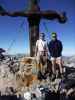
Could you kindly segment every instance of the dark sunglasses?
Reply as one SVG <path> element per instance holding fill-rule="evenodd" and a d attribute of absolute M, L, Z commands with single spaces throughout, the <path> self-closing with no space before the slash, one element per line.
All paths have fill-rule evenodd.
<path fill-rule="evenodd" d="M 56 38 L 56 36 L 52 36 L 52 38 Z"/>

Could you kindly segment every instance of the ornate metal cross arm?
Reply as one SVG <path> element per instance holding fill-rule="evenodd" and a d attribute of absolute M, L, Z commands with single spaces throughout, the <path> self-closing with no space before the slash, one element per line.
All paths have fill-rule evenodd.
<path fill-rule="evenodd" d="M 44 18 L 45 19 L 51 20 L 58 19 L 59 22 L 61 23 L 65 23 L 67 19 L 66 14 L 64 13 L 57 13 L 56 11 L 52 11 L 48 10 L 49 11 L 45 11 L 31 12 L 21 12 L 23 11 L 19 12 L 11 12 L 13 13 L 5 12 L 1 12 L 0 15 L 3 16 L 8 15 L 6 16 L 17 17 L 19 16 L 20 17 L 32 17 L 33 15 L 34 18 L 39 16 L 40 19 Z"/>
<path fill-rule="evenodd" d="M 27 13 L 21 12 L 0 12 L 0 16 L 5 16 L 16 17 L 20 16 L 21 17 L 27 17 L 29 15 Z"/>
<path fill-rule="evenodd" d="M 44 19 L 52 20 L 56 19 L 61 23 L 65 23 L 67 20 L 66 13 L 65 12 L 61 13 L 59 13 L 55 11 L 47 10 L 49 11 L 41 11 L 41 18 L 46 18 Z"/>

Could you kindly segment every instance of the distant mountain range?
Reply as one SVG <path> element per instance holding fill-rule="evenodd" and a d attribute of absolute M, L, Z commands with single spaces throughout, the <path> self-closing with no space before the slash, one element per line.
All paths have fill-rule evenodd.
<path fill-rule="evenodd" d="M 75 69 L 75 55 L 73 56 L 68 56 L 70 57 L 63 56 L 64 65 L 66 65 L 70 67 L 74 67 Z"/>
<path fill-rule="evenodd" d="M 64 56 L 62 57 L 64 62 L 71 63 L 75 63 L 75 55 L 71 56 Z M 19 53 L 15 54 L 10 54 L 5 56 L 10 56 L 15 57 L 13 56 L 20 57 L 28 57 L 29 55 L 30 54 Z"/>
<path fill-rule="evenodd" d="M 63 56 L 63 60 L 66 61 L 72 62 L 75 63 L 75 55 L 73 56 L 69 56 L 69 57 L 67 56 Z"/>

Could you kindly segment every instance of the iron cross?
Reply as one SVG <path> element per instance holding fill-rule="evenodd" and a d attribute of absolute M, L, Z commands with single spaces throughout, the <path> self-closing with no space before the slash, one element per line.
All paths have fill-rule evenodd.
<path fill-rule="evenodd" d="M 43 19 L 53 20 L 56 19 L 59 21 L 57 22 L 64 23 L 65 23 L 67 19 L 66 15 L 64 14 L 66 13 L 60 13 L 60 14 L 57 12 L 52 10 L 42 11 L 41 12 L 40 8 L 38 4 L 38 0 L 28 0 L 30 1 L 29 4 L 28 9 L 25 11 L 10 12 L 5 11 L 1 6 L 0 9 L 0 15 L 3 16 L 8 15 L 6 16 L 14 17 L 18 17 L 18 16 L 22 17 L 26 17 L 28 21 L 29 27 L 29 34 L 30 48 L 30 56 L 34 56 L 35 52 L 35 47 L 36 41 L 39 37 L 39 30 L 40 20 Z"/>

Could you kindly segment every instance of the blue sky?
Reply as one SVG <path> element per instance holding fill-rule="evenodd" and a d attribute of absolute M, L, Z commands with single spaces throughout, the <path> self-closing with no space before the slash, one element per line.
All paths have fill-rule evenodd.
<path fill-rule="evenodd" d="M 63 55 L 75 55 L 75 0 L 40 0 L 40 3 L 39 3 L 41 10 L 55 10 L 59 12 L 61 12 L 65 11 L 67 15 L 68 19 L 68 20 L 65 24 L 61 24 L 56 20 L 51 21 L 53 20 L 46 20 L 42 19 L 40 23 L 40 32 L 44 32 L 46 34 L 46 38 L 48 42 L 50 39 L 50 34 L 53 32 L 57 32 L 58 36 L 58 38 L 62 41 L 63 45 Z M 4 16 L 5 17 L 0 16 L 0 47 L 4 48 L 4 49 L 8 50 L 8 49 L 10 45 L 10 48 L 8 52 L 11 54 L 20 53 L 29 53 L 29 29 L 28 25 L 27 20 L 26 18 L 16 17 L 18 18 L 14 17 L 15 18 Z M 3 5 L 4 8 L 8 11 L 12 11 L 23 10 L 27 8 L 28 0 L 0 0 L 0 4 Z M 15 41 L 11 47 L 11 43 L 14 39 Z M 48 27 L 48 32 L 46 29 L 44 25 L 45 22 L 47 29 Z"/>

